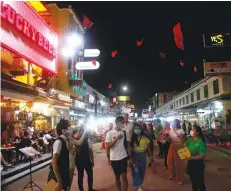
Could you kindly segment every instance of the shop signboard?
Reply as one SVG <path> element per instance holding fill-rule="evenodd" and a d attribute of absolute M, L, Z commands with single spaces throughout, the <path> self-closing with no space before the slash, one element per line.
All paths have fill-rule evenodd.
<path fill-rule="evenodd" d="M 204 47 L 208 48 L 217 47 L 227 47 L 231 46 L 231 34 L 229 33 L 215 33 L 211 34 L 205 34 L 203 35 Z"/>
<path fill-rule="evenodd" d="M 130 100 L 130 96 L 118 96 L 118 101 L 121 102 L 129 102 Z"/>
<path fill-rule="evenodd" d="M 57 73 L 57 51 L 58 39 L 57 35 L 41 18 L 28 4 L 22 1 L 1 1 L 1 26 L 0 30 L 1 36 L 1 46 L 6 49 L 39 66 L 53 73 Z"/>
<path fill-rule="evenodd" d="M 226 61 L 222 62 L 204 62 L 204 75 L 206 76 L 210 76 L 227 75 L 231 75 L 231 61 Z"/>
<path fill-rule="evenodd" d="M 87 61 L 85 62 L 77 62 L 76 67 L 77 70 L 95 70 L 99 68 L 100 66 L 99 62 L 97 61 Z"/>
<path fill-rule="evenodd" d="M 86 104 L 83 102 L 76 100 L 75 100 L 73 104 L 75 108 L 85 109 L 86 108 Z"/>

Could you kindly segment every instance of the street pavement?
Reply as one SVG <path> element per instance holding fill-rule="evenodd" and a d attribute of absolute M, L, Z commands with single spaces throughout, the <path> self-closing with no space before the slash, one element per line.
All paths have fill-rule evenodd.
<path fill-rule="evenodd" d="M 231 157 L 220 152 L 209 148 L 205 162 L 206 164 L 206 171 L 205 178 L 207 189 L 207 191 L 231 191 Z M 184 185 L 180 186 L 173 180 L 167 180 L 168 175 L 168 171 L 163 170 L 163 159 L 156 159 L 157 167 L 157 174 L 153 174 L 150 168 L 147 169 L 145 180 L 143 187 L 143 191 L 191 191 L 191 185 L 187 174 L 185 174 L 185 181 Z M 94 168 L 94 186 L 96 190 L 103 191 L 116 191 L 114 182 L 114 178 L 111 166 L 107 164 L 105 150 L 100 150 L 100 144 L 94 144 L 95 167 Z M 10 184 L 3 188 L 3 191 L 21 191 L 23 187 L 27 184 L 29 180 L 29 176 L 27 176 Z M 44 188 L 46 181 L 49 168 L 47 167 L 34 173 L 33 174 L 33 179 L 35 183 Z M 129 191 L 132 191 L 132 182 L 130 170 L 129 168 L 128 170 Z M 71 190 L 78 191 L 77 182 L 77 176 L 75 175 L 73 184 Z M 84 182 L 85 186 L 85 190 L 87 191 L 87 177 L 85 174 Z M 34 191 L 36 191 L 40 189 L 34 188 Z"/>

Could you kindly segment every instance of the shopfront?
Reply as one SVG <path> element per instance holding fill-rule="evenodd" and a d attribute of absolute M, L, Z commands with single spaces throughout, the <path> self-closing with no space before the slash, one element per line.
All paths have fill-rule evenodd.
<path fill-rule="evenodd" d="M 42 87 L 44 90 L 48 87 L 52 76 L 57 73 L 57 51 L 58 39 L 57 35 L 39 16 L 26 2 L 20 1 L 1 1 L 1 29 L 0 27 L 1 39 L 1 111 L 2 120 L 16 124 L 20 124 L 20 127 L 23 129 L 27 127 L 29 121 L 33 121 L 35 126 L 44 128 L 52 126 L 52 120 L 50 116 L 54 111 L 49 110 L 49 104 L 45 107 L 36 107 L 40 104 L 46 104 L 41 101 L 36 101 L 39 97 L 38 87 Z M 42 109 L 44 111 L 37 111 Z"/>

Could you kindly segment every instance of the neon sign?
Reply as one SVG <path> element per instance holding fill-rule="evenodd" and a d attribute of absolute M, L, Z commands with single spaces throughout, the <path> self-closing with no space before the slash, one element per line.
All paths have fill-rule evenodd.
<path fill-rule="evenodd" d="M 215 34 L 205 34 L 203 35 L 204 41 L 204 47 L 224 47 L 231 46 L 231 37 L 230 33 L 217 33 Z"/>
<path fill-rule="evenodd" d="M 1 34 L 1 46 L 6 49 L 39 66 L 48 70 L 53 73 L 57 73 L 57 69 L 56 65 L 58 40 L 57 34 L 45 23 L 42 19 L 27 3 L 20 1 L 1 1 L 1 26 L 0 30 Z"/>
<path fill-rule="evenodd" d="M 45 37 L 32 26 L 31 23 L 30 23 L 18 13 L 17 13 L 15 9 L 14 9 L 9 5 L 1 1 L 1 8 L 2 6 L 1 13 L 1 18 L 5 20 L 11 25 L 17 29 L 20 33 L 22 33 L 28 38 L 34 42 L 48 53 L 54 57 L 56 56 L 56 50 L 52 43 L 48 41 L 49 40 Z"/>

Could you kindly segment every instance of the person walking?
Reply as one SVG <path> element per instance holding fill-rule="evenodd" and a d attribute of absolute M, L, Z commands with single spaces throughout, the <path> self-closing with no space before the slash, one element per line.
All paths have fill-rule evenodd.
<path fill-rule="evenodd" d="M 155 137 L 153 128 L 151 123 L 149 124 L 147 124 L 146 128 L 146 132 L 148 139 L 149 137 L 150 143 L 149 141 L 149 146 L 151 150 L 152 155 L 153 157 L 154 149 L 154 143 Z M 153 161 L 149 162 L 148 166 L 150 167 L 151 166 L 151 162 L 154 162 L 154 158 Z M 150 156 L 148 151 L 147 153 L 150 158 L 151 156 L 151 154 Z"/>
<path fill-rule="evenodd" d="M 142 191 L 142 187 L 144 180 L 146 168 L 146 160 L 147 162 L 146 153 L 148 152 L 150 164 L 153 162 L 153 154 L 149 145 L 150 141 L 143 133 L 141 125 L 137 123 L 135 123 L 134 126 L 134 130 L 133 135 L 131 141 L 132 156 L 133 166 L 131 166 L 132 170 L 132 174 L 134 191 Z"/>
<path fill-rule="evenodd" d="M 170 146 L 168 153 L 167 161 L 167 165 L 169 169 L 170 173 L 170 175 L 168 179 L 171 180 L 171 179 L 176 177 L 176 181 L 177 181 L 179 185 L 181 185 L 183 184 L 184 174 L 184 169 L 183 162 L 180 158 L 177 152 L 180 149 L 184 147 L 185 132 L 181 129 L 180 121 L 177 119 L 175 119 L 172 124 L 172 128 L 169 133 L 171 143 Z"/>
<path fill-rule="evenodd" d="M 202 130 L 199 126 L 194 126 L 191 131 L 190 134 L 192 138 L 188 139 L 185 143 L 185 144 L 188 148 L 191 154 L 191 156 L 188 160 L 187 168 L 187 172 L 190 177 L 190 178 L 192 185 L 192 190 L 195 191 L 206 191 L 206 187 L 204 181 L 204 175 L 205 169 L 204 160 L 206 152 L 206 147 L 205 140 L 203 135 Z"/>
<path fill-rule="evenodd" d="M 129 139 L 128 138 L 128 133 L 122 129 L 124 129 L 124 118 L 122 117 L 117 117 L 115 121 L 116 125 L 114 129 L 108 132 L 106 138 L 105 143 L 106 141 L 106 146 L 107 150 L 110 150 L 110 159 L 111 163 L 115 176 L 115 180 L 117 188 L 118 191 L 126 191 L 128 190 L 127 169 L 128 161 L 131 166 L 133 163 L 131 158 L 131 151 L 130 144 L 127 142 L 131 140 Z"/>
<path fill-rule="evenodd" d="M 163 129 L 162 132 L 163 139 L 162 140 L 163 147 L 164 159 L 164 170 L 167 170 L 168 169 L 167 162 L 167 158 L 170 145 L 170 137 L 169 139 L 170 126 L 168 122 L 164 121 L 162 124 Z"/>
<path fill-rule="evenodd" d="M 161 141 L 162 139 L 162 135 L 160 133 L 162 130 L 163 129 L 161 123 L 160 125 L 160 120 L 158 120 L 154 123 L 155 133 L 155 137 L 157 138 L 157 142 L 159 150 L 158 156 L 157 154 L 156 157 L 161 158 L 163 158 L 163 145 Z"/>
<path fill-rule="evenodd" d="M 81 146 L 77 146 L 76 157 L 75 159 L 76 165 L 78 172 L 78 186 L 80 191 L 84 191 L 83 185 L 84 171 L 84 169 L 87 173 L 88 179 L 88 190 L 91 191 L 96 191 L 93 187 L 93 174 L 94 160 L 92 146 L 92 140 L 90 134 L 91 133 L 88 133 L 85 138 L 82 145 Z M 83 134 L 83 125 L 80 129 L 79 136 L 79 138 L 81 138 Z"/>
<path fill-rule="evenodd" d="M 107 129 L 104 134 L 105 140 L 106 138 L 107 133 L 113 129 L 113 123 L 109 123 L 108 131 Z M 110 150 L 106 149 L 106 153 L 108 161 L 108 164 L 110 164 Z"/>

